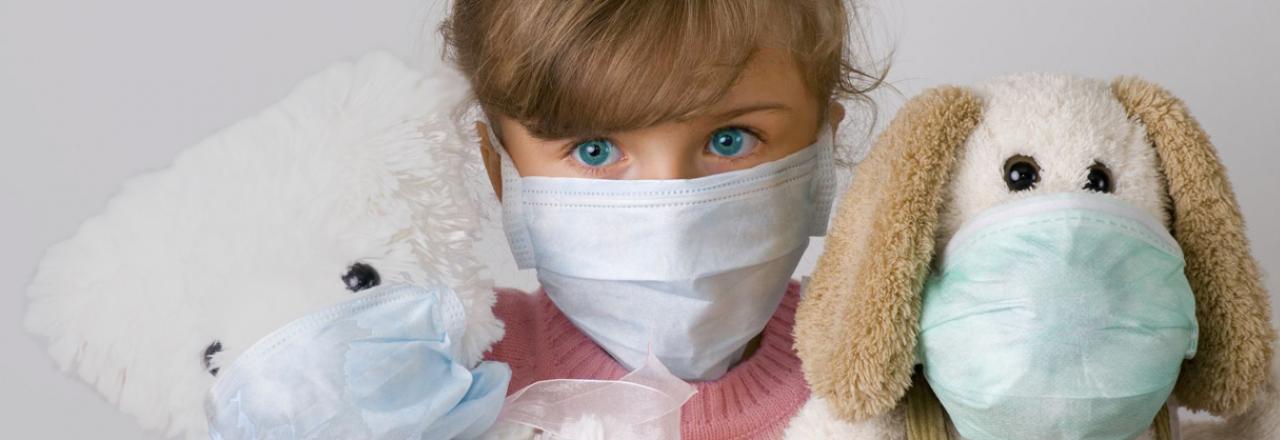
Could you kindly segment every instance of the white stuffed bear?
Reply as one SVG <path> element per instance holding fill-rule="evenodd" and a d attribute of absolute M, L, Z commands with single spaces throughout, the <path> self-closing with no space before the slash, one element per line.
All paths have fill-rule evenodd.
<path fill-rule="evenodd" d="M 101 214 L 85 222 L 72 238 L 49 249 L 28 291 L 31 299 L 25 327 L 49 340 L 49 353 L 64 370 L 71 370 L 146 428 L 189 438 L 208 438 L 203 402 L 218 373 L 264 335 L 306 314 L 349 299 L 378 284 L 401 283 L 452 288 L 463 302 L 467 327 L 461 343 L 462 362 L 473 366 L 489 346 L 503 335 L 502 324 L 490 312 L 495 295 L 472 251 L 479 225 L 478 194 L 467 181 L 484 181 L 479 156 L 458 137 L 452 112 L 468 95 L 464 80 L 443 69 L 420 74 L 386 53 L 372 53 L 353 63 L 338 64 L 300 84 L 287 98 L 255 116 L 231 126 L 180 154 L 169 168 L 129 180 Z"/>

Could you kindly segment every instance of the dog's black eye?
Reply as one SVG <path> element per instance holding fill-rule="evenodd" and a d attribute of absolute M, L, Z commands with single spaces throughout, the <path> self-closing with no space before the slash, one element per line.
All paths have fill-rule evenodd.
<path fill-rule="evenodd" d="M 224 350 L 220 341 L 215 340 L 205 348 L 203 359 L 203 363 L 206 369 L 211 375 L 216 376 L 220 368 L 216 367 L 210 368 L 212 359 L 215 354 Z"/>
<path fill-rule="evenodd" d="M 1028 190 L 1034 188 L 1035 184 L 1040 181 L 1040 169 L 1034 158 L 1021 155 L 1016 155 L 1008 159 L 1004 166 L 1004 180 L 1010 190 L 1015 192 Z"/>
<path fill-rule="evenodd" d="M 341 277 L 347 289 L 353 292 L 357 292 L 371 288 L 380 284 L 380 277 L 377 271 L 370 265 L 358 262 L 349 267 L 347 273 Z"/>
<path fill-rule="evenodd" d="M 1113 181 L 1111 173 L 1108 167 L 1100 163 L 1096 162 L 1089 169 L 1084 189 L 1104 193 L 1114 193 L 1114 188 Z"/>

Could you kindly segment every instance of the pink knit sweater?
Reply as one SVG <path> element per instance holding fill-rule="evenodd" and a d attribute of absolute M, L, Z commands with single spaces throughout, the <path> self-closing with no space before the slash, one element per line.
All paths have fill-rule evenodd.
<path fill-rule="evenodd" d="M 799 299 L 799 284 L 793 281 L 777 310 L 765 328 L 759 349 L 717 380 L 693 383 L 698 391 L 681 409 L 681 438 L 687 440 L 751 439 L 779 439 L 788 422 L 808 398 L 809 391 L 793 348 L 792 330 L 796 305 Z M 513 374 L 508 392 L 513 393 L 536 381 L 551 379 L 593 379 L 616 380 L 628 371 L 572 324 L 555 306 L 542 290 L 532 295 L 515 290 L 499 289 L 495 314 L 506 323 L 506 336 L 491 349 L 485 359 L 508 362 Z"/>

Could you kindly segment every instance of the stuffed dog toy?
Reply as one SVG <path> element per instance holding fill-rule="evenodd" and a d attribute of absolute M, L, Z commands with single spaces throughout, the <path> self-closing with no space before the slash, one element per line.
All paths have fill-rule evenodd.
<path fill-rule="evenodd" d="M 502 335 L 502 323 L 492 315 L 493 291 L 472 251 L 480 212 L 468 181 L 483 179 L 478 155 L 457 137 L 451 112 L 468 91 L 460 77 L 443 70 L 425 73 L 413 70 L 389 54 L 377 52 L 352 63 L 340 63 L 303 82 L 283 101 L 222 131 L 182 153 L 169 168 L 132 179 L 108 204 L 105 212 L 85 222 L 74 237 L 49 249 L 30 287 L 26 328 L 48 339 L 50 355 L 62 369 L 71 370 L 144 428 L 189 438 L 209 438 L 203 404 L 210 389 L 257 340 L 296 319 L 338 303 L 365 297 L 381 285 L 441 286 L 456 293 L 465 310 L 466 328 L 461 339 L 452 341 L 460 362 L 473 366 L 489 346 Z"/>
<path fill-rule="evenodd" d="M 852 190 L 846 194 L 796 319 L 797 347 L 814 397 L 789 430 L 790 438 L 987 439 L 1008 438 L 1177 438 L 1177 406 L 1229 418 L 1226 423 L 1187 427 L 1187 438 L 1275 438 L 1278 417 L 1270 367 L 1275 336 L 1269 320 L 1269 300 L 1246 242 L 1241 215 L 1225 172 L 1209 140 L 1180 100 L 1156 85 L 1131 77 L 1108 82 L 1058 75 L 1016 75 L 975 87 L 942 87 L 925 92 L 905 106 L 858 169 Z"/>

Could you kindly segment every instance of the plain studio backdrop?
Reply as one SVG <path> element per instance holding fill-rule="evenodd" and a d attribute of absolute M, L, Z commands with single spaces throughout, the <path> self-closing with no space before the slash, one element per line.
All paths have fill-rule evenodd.
<path fill-rule="evenodd" d="M 127 177 L 166 166 L 180 150 L 282 98 L 295 82 L 338 60 L 349 60 L 372 49 L 387 48 L 417 66 L 439 59 L 440 41 L 435 30 L 446 0 L 353 2 L 332 0 L 183 2 L 153 0 L 73 1 L 0 1 L 0 263 L 0 436 L 7 438 L 160 438 L 143 432 L 85 384 L 58 371 L 38 341 L 21 330 L 26 285 L 46 247 L 69 237 L 81 221 L 99 212 Z M 1102 78 L 1136 73 L 1162 84 L 1185 100 L 1218 146 L 1242 206 L 1255 256 L 1261 261 L 1274 302 L 1280 287 L 1280 147 L 1280 29 L 1280 3 L 1266 0 L 1221 2 L 1115 1 L 1032 2 L 1012 0 L 978 2 L 877 0 L 863 8 L 878 57 L 896 48 L 890 79 L 899 93 L 877 93 L 881 119 L 888 119 L 904 100 L 926 87 L 946 83 L 971 83 L 994 75 L 1022 71 L 1064 71 Z M 514 273 L 503 242 L 485 247 L 501 284 L 531 288 L 531 275 Z M 822 242 L 816 241 L 799 273 L 808 273 Z"/>

